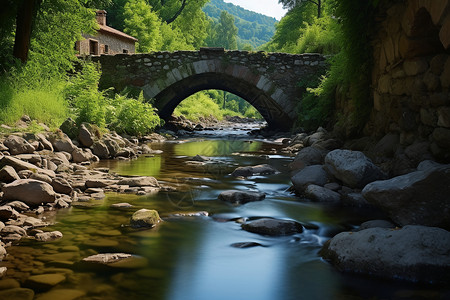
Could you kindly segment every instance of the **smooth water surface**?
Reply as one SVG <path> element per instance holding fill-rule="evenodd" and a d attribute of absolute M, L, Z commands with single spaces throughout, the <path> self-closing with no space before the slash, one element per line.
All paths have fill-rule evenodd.
<path fill-rule="evenodd" d="M 382 281 L 340 273 L 319 257 L 318 252 L 325 241 L 338 232 L 353 228 L 371 217 L 369 212 L 348 209 L 314 203 L 298 198 L 287 191 L 290 186 L 288 164 L 293 158 L 277 154 L 277 145 L 224 135 L 217 139 L 197 138 L 151 145 L 153 149 L 163 150 L 162 154 L 142 156 L 133 161 L 109 161 L 98 164 L 120 174 L 155 176 L 163 185 L 176 187 L 178 191 L 168 191 L 146 196 L 111 194 L 91 207 L 75 207 L 57 212 L 53 219 L 56 223 L 45 230 L 60 230 L 64 235 L 63 239 L 48 243 L 39 243 L 31 239 L 9 248 L 10 258 L 5 262 L 9 269 L 8 276 L 24 282 L 29 275 L 48 273 L 64 273 L 68 279 L 53 289 L 75 289 L 85 292 L 83 299 L 168 299 L 172 300 L 237 299 L 442 299 L 438 289 Z M 295 220 L 316 225 L 320 228 L 291 236 L 269 237 L 247 232 L 241 229 L 241 222 L 254 217 L 269 217 Z M 145 258 L 144 263 L 126 268 L 86 269 L 77 262 L 94 253 L 122 252 L 135 254 Z M 260 191 L 266 193 L 266 200 L 236 206 L 216 200 L 219 193 L 229 189 Z M 158 210 L 164 222 L 156 228 L 136 231 L 128 226 L 131 214 L 141 208 Z M 237 179 L 228 174 L 238 166 L 262 164 L 269 163 L 279 170 L 280 174 Z M 130 202 L 134 207 L 124 210 L 112 209 L 109 205 L 120 202 Z M 205 164 L 190 163 L 191 158 L 197 154 L 212 159 Z M 207 211 L 209 216 L 181 217 L 176 213 Z M 254 242 L 261 245 L 248 248 L 236 248 L 231 245 L 239 242 Z"/>

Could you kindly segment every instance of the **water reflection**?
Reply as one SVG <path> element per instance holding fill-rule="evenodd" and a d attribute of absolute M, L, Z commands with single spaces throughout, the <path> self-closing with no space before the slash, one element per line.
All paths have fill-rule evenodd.
<path fill-rule="evenodd" d="M 122 175 L 151 175 L 182 188 L 180 192 L 163 192 L 147 196 L 109 194 L 106 199 L 89 208 L 74 207 L 69 210 L 59 210 L 55 218 L 56 224 L 47 229 L 63 231 L 64 239 L 42 245 L 33 240 L 25 240 L 18 246 L 10 247 L 11 261 L 7 261 L 14 277 L 23 282 L 32 274 L 64 272 L 68 278 L 54 289 L 74 289 L 85 292 L 85 299 L 197 299 L 268 299 L 392 299 L 400 290 L 415 291 L 415 287 L 361 278 L 356 279 L 340 273 L 319 258 L 317 253 L 324 241 L 337 232 L 348 229 L 371 217 L 370 212 L 357 211 L 302 201 L 287 192 L 289 178 L 287 165 L 291 158 L 282 156 L 270 157 L 260 155 L 274 146 L 259 142 L 249 143 L 242 140 L 199 140 L 179 144 L 169 143 L 152 146 L 165 152 L 153 157 L 144 157 L 128 162 L 109 161 L 101 164 Z M 284 237 L 268 237 L 243 231 L 236 219 L 262 216 L 295 220 L 318 225 L 319 229 Z M 146 265 L 140 268 L 94 269 L 84 270 L 77 265 L 81 259 L 95 253 L 124 252 L 139 255 L 146 259 Z M 130 215 L 140 208 L 157 209 L 165 221 L 155 229 L 138 231 L 128 227 Z M 266 193 L 266 200 L 235 206 L 217 200 L 218 193 L 228 189 L 257 190 Z M 245 180 L 234 179 L 228 174 L 236 165 L 252 165 L 268 163 L 283 172 L 276 175 L 251 177 Z M 220 162 L 215 169 L 185 164 L 196 154 L 212 157 Z M 208 211 L 211 217 L 173 217 L 174 212 Z M 255 242 L 262 246 L 243 249 L 235 248 L 230 245 L 241 242 Z M 135 206 L 130 209 L 119 210 L 110 208 L 111 203 L 128 202 Z M 236 152 L 245 152 L 251 156 L 231 155 Z"/>

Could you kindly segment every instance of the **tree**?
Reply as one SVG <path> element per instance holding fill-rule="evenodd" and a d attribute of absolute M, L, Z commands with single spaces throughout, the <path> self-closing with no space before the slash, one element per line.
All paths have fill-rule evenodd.
<path fill-rule="evenodd" d="M 234 23 L 234 17 L 230 14 L 225 11 L 222 11 L 220 18 L 218 23 L 213 25 L 210 32 L 214 35 L 211 39 L 210 37 L 210 42 L 213 42 L 209 46 L 218 47 L 222 47 L 226 49 L 237 49 L 237 36 L 238 30 Z"/>
<path fill-rule="evenodd" d="M 283 7 L 286 8 L 291 9 L 297 6 L 299 6 L 307 2 L 307 3 L 311 3 L 317 6 L 317 18 L 321 18 L 323 0 L 279 0 L 279 3 L 283 4 Z"/>
<path fill-rule="evenodd" d="M 145 0 L 131 0 L 125 4 L 124 11 L 124 22 L 125 26 L 124 31 L 129 34 L 136 37 L 139 40 L 136 48 L 137 52 L 148 52 L 160 49 L 163 43 L 161 33 L 161 21 L 155 12 L 153 12 L 151 6 L 147 4 Z"/>

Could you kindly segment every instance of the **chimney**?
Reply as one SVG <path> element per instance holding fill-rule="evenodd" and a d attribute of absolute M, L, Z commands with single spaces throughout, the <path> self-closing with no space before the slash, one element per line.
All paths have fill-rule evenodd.
<path fill-rule="evenodd" d="M 99 10 L 97 11 L 96 12 L 96 19 L 99 25 L 106 25 L 106 11 L 104 10 Z"/>

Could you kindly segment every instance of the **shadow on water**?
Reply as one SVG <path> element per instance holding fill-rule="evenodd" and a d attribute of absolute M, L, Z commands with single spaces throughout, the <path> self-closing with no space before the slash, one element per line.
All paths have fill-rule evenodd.
<path fill-rule="evenodd" d="M 145 196 L 109 194 L 107 198 L 88 208 L 75 207 L 57 212 L 53 224 L 47 230 L 59 230 L 65 235 L 62 239 L 44 245 L 30 239 L 10 248 L 11 259 L 6 261 L 12 277 L 24 282 L 29 275 L 49 273 L 64 273 L 67 280 L 53 289 L 75 289 L 85 293 L 85 299 L 255 299 L 440 299 L 441 294 L 434 290 L 401 283 L 387 282 L 339 273 L 317 255 L 324 242 L 338 232 L 352 228 L 371 217 L 370 212 L 344 209 L 300 200 L 286 191 L 290 185 L 287 165 L 292 158 L 270 154 L 274 145 L 242 139 L 194 139 L 175 143 L 153 144 L 152 148 L 164 151 L 160 154 L 129 161 L 106 161 L 100 165 L 120 174 L 154 176 L 169 185 L 178 187 L 179 192 L 163 192 Z M 247 232 L 241 229 L 241 219 L 261 216 L 296 220 L 317 225 L 319 229 L 312 229 L 291 236 L 269 237 Z M 85 270 L 77 263 L 89 254 L 121 252 L 136 254 L 145 258 L 144 263 L 120 268 Z M 266 193 L 266 200 L 235 206 L 216 200 L 219 193 L 227 189 L 256 190 Z M 140 208 L 157 209 L 165 222 L 150 230 L 133 230 L 128 225 L 131 214 Z M 230 172 L 237 166 L 261 164 L 269 163 L 282 172 L 275 175 L 255 176 L 242 180 L 231 177 Z M 206 210 L 210 216 L 182 217 L 175 214 Z M 109 208 L 112 203 L 127 202 L 133 204 L 132 208 L 120 210 Z M 190 164 L 194 155 L 208 156 L 209 160 L 203 164 Z M 245 242 L 255 247 L 237 248 L 231 245 Z"/>

